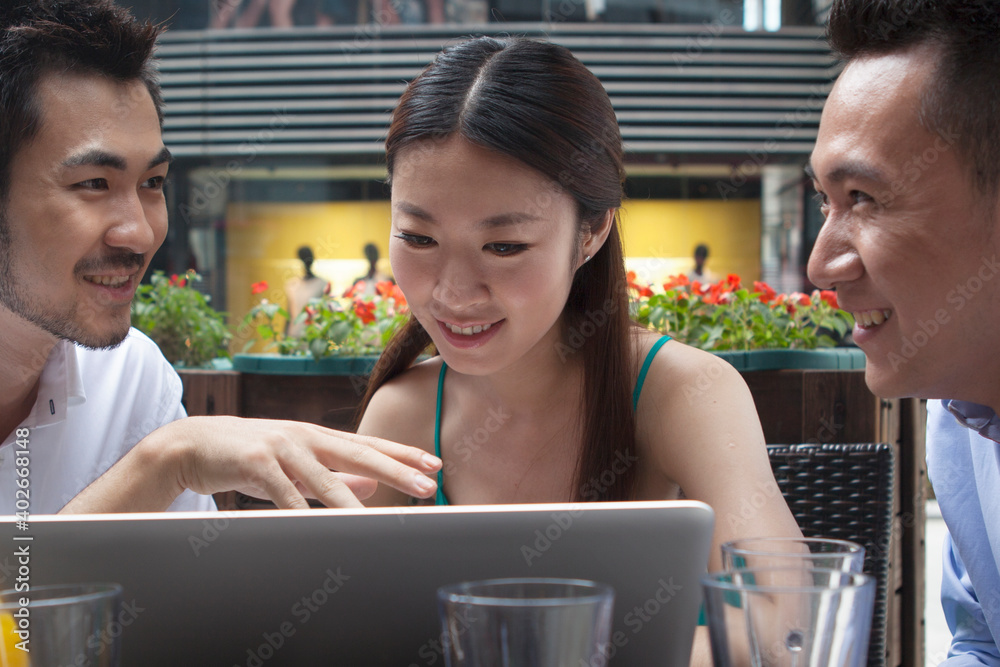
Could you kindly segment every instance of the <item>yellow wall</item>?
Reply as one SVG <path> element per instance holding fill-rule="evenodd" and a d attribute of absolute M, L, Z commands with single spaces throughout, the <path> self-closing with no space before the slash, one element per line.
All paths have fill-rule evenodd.
<path fill-rule="evenodd" d="M 622 225 L 628 269 L 637 271 L 638 279 L 661 284 L 669 275 L 688 273 L 693 267 L 693 249 L 700 243 L 705 243 L 711 250 L 705 267 L 719 279 L 729 273 L 738 273 L 747 283 L 760 277 L 760 200 L 719 201 L 715 200 L 630 200 L 622 212 Z"/>
<path fill-rule="evenodd" d="M 369 269 L 363 253 L 363 246 L 371 241 L 380 248 L 379 268 L 389 274 L 388 243 L 390 228 L 389 202 L 374 202 L 284 203 L 280 204 L 248 203 L 229 205 L 227 212 L 227 307 L 232 323 L 240 322 L 252 306 L 262 298 L 285 305 L 284 286 L 288 280 L 302 275 L 302 264 L 296 253 L 301 245 L 311 245 L 315 258 L 312 272 L 331 281 L 335 293 L 341 293 Z M 260 295 L 251 296 L 250 285 L 265 280 L 270 288 Z M 241 351 L 248 336 L 238 336 L 231 348 Z"/>
<path fill-rule="evenodd" d="M 341 293 L 368 268 L 361 248 L 371 241 L 381 249 L 380 269 L 391 274 L 386 254 L 391 222 L 389 202 L 353 202 L 260 204 L 256 203 L 232 204 L 227 211 L 227 302 L 231 322 L 238 322 L 261 297 L 285 305 L 284 284 L 301 273 L 301 264 L 295 253 L 300 245 L 311 245 L 316 259 L 313 272 L 330 280 L 335 292 Z M 758 199 L 727 202 L 708 200 L 629 200 L 621 213 L 628 268 L 637 272 L 640 279 L 658 284 L 671 275 L 691 270 L 693 247 L 699 243 L 707 243 L 711 250 L 707 268 L 719 278 L 730 272 L 740 274 L 746 282 L 760 277 L 760 207 Z M 253 298 L 249 285 L 260 281 L 269 283 L 268 291 Z M 233 350 L 242 350 L 246 336 L 234 341 Z"/>

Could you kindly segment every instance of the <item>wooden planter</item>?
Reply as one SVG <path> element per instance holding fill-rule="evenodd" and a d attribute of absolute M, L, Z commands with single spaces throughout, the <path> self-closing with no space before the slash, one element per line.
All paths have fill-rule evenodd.
<path fill-rule="evenodd" d="M 245 417 L 276 418 L 310 422 L 334 429 L 353 431 L 356 412 L 367 385 L 367 376 L 378 357 L 327 358 L 318 361 L 300 357 L 280 357 L 272 355 L 235 355 L 234 368 L 242 372 L 240 384 L 241 388 L 238 414 Z"/>

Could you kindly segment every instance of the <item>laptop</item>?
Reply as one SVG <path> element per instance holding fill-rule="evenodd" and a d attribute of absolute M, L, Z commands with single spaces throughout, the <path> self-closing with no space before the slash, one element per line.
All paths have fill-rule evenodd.
<path fill-rule="evenodd" d="M 30 585 L 114 580 L 125 587 L 120 616 L 123 666 L 185 665 L 231 667 L 310 665 L 417 667 L 444 665 L 435 591 L 439 586 L 462 581 L 510 577 L 562 577 L 594 580 L 612 585 L 616 591 L 612 640 L 606 650 L 610 665 L 686 667 L 701 600 L 699 577 L 707 568 L 714 517 L 708 505 L 692 501 L 649 502 L 265 511 L 61 516 L 33 516 L 28 531 L 16 530 L 13 517 L 0 518 L 0 588 L 12 588 L 14 547 L 30 543 Z"/>

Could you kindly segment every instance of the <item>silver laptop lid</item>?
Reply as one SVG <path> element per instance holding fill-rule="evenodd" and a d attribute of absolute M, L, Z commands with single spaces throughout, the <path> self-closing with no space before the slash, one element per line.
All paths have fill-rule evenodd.
<path fill-rule="evenodd" d="M 12 516 L 0 520 L 0 587 L 12 587 L 17 570 L 14 548 L 30 544 L 30 584 L 114 581 L 125 587 L 120 631 L 123 638 L 123 665 L 188 665 L 260 667 L 278 665 L 419 666 L 443 665 L 435 593 L 438 586 L 461 581 L 514 576 L 585 578 L 607 583 L 615 587 L 614 630 L 608 652 L 611 665 L 686 667 L 701 598 L 697 577 L 706 570 L 714 518 L 708 505 L 691 501 L 393 508 L 358 510 L 268 511 L 31 517 L 29 531 L 17 531 Z M 33 539 L 14 542 L 14 535 Z"/>

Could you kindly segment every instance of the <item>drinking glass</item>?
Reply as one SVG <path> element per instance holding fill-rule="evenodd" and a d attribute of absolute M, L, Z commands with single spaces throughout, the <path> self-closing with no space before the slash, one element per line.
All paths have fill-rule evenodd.
<path fill-rule="evenodd" d="M 549 667 L 606 664 L 603 653 L 609 647 L 614 591 L 610 586 L 586 580 L 543 578 L 520 578 L 458 583 L 438 589 L 438 603 L 443 632 L 445 663 L 448 667 Z"/>
<path fill-rule="evenodd" d="M 0 666 L 59 667 L 65 665 L 87 665 L 91 667 L 115 667 L 119 666 L 122 626 L 118 621 L 122 590 L 119 584 L 97 583 L 47 586 L 32 586 L 26 591 L 8 590 L 0 591 Z"/>
<path fill-rule="evenodd" d="M 728 571 L 704 575 L 702 581 L 714 667 L 862 667 L 866 665 L 876 583 L 872 577 L 858 573 L 800 567 L 787 567 Z"/>
<path fill-rule="evenodd" d="M 865 548 L 857 543 L 845 540 L 821 538 L 799 538 L 765 537 L 763 538 L 745 538 L 726 542 L 721 546 L 723 570 L 746 569 L 765 567 L 810 567 L 818 569 L 830 569 L 848 572 L 863 572 Z"/>

